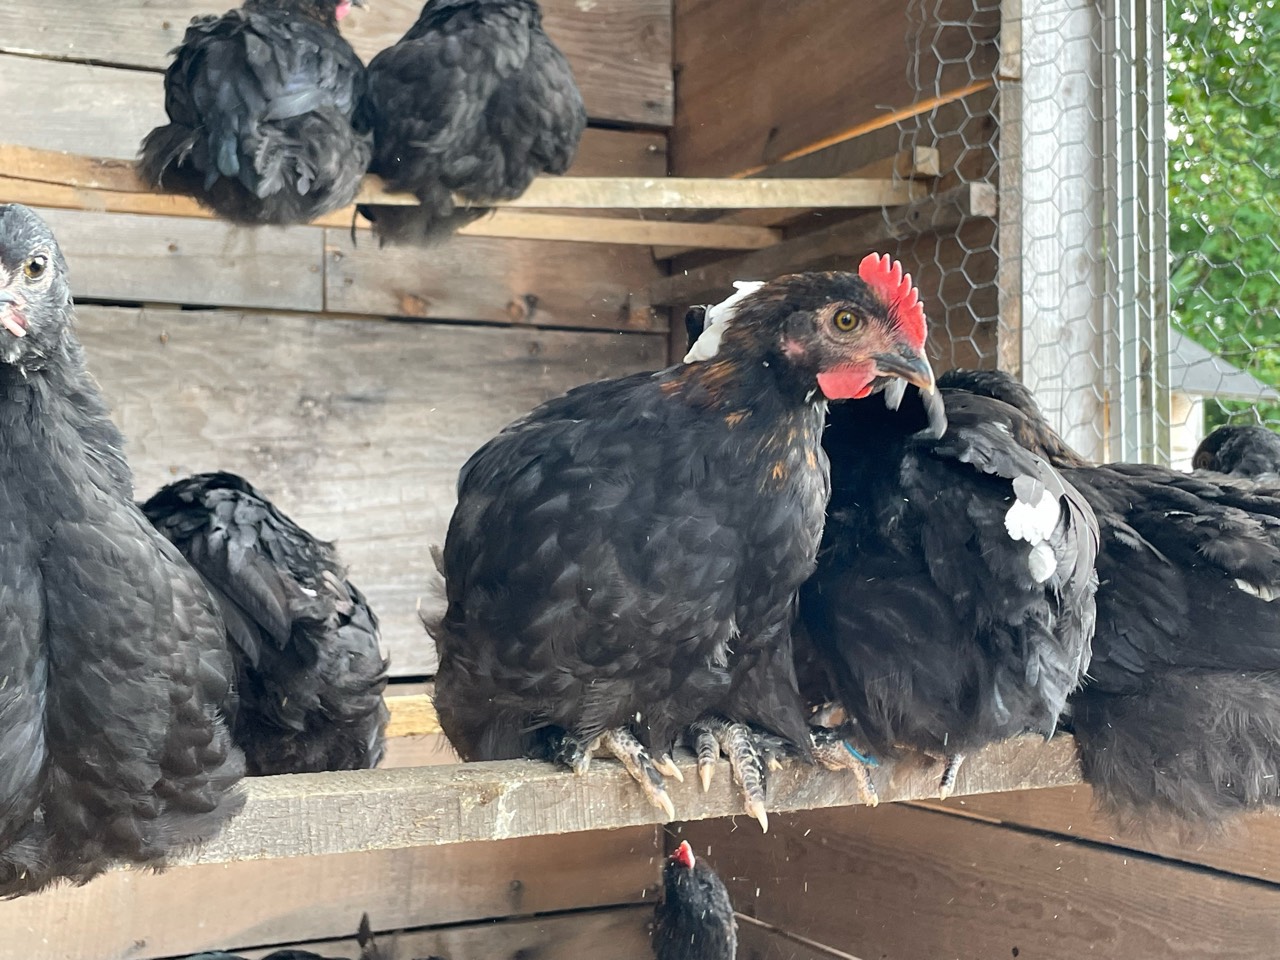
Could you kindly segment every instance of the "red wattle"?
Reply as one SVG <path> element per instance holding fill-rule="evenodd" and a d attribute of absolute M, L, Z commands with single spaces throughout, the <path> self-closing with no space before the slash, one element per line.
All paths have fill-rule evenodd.
<path fill-rule="evenodd" d="M 875 363 L 863 362 L 853 365 L 819 373 L 816 378 L 819 387 L 825 397 L 832 400 L 847 399 L 862 399 L 870 393 L 872 383 L 876 375 Z"/>

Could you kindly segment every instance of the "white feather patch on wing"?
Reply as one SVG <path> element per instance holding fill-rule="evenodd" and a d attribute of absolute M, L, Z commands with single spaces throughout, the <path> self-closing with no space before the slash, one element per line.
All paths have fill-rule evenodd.
<path fill-rule="evenodd" d="M 1057 568 L 1057 559 L 1051 546 L 1046 541 L 1034 545 L 1028 559 L 1031 576 L 1036 583 L 1044 583 L 1054 574 Z"/>
<path fill-rule="evenodd" d="M 1234 581 L 1237 588 L 1266 602 L 1271 602 L 1280 598 L 1280 589 L 1267 585 L 1254 585 L 1242 579 L 1238 578 Z"/>
<path fill-rule="evenodd" d="M 708 308 L 705 315 L 703 331 L 684 357 L 684 363 L 707 360 L 717 356 L 725 327 L 735 317 L 737 304 L 764 285 L 765 281 L 734 281 L 736 292 L 725 300 Z"/>
<path fill-rule="evenodd" d="M 1016 477 L 1013 483 L 1016 500 L 1006 513 L 1005 522 L 1006 530 L 1012 539 L 1025 541 L 1033 545 L 1039 544 L 1048 540 L 1059 523 L 1061 514 L 1058 498 L 1031 477 Z"/>

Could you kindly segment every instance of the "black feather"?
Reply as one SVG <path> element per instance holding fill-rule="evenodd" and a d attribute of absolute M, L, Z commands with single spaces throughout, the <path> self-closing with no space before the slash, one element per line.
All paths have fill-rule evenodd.
<path fill-rule="evenodd" d="M 382 176 L 390 189 L 416 194 L 419 206 L 362 206 L 360 210 L 384 242 L 430 243 L 487 213 L 485 202 L 520 197 L 538 174 L 563 174 L 571 165 L 586 123 L 585 107 L 566 59 L 542 30 L 540 6 L 533 0 L 428 0 L 417 21 L 397 44 L 379 53 L 369 65 L 368 90 L 360 121 L 374 131 L 374 155 L 370 170 Z M 454 204 L 455 193 L 465 200 L 465 206 Z"/>
<path fill-rule="evenodd" d="M 0 313 L 27 330 L 24 337 L 0 330 L 0 687 L 0 896 L 28 893 L 62 877 L 84 883 L 116 861 L 159 868 L 168 854 L 211 837 L 240 809 L 243 762 L 219 711 L 231 702 L 231 664 L 217 607 L 198 576 L 130 501 L 131 478 L 121 451 L 121 439 L 87 370 L 74 328 L 65 264 L 46 225 L 24 206 L 0 206 L 0 275 L 12 278 L 0 288 Z M 48 266 L 38 279 L 25 278 L 22 265 L 34 256 L 48 257 Z"/>
<path fill-rule="evenodd" d="M 226 219 L 245 224 L 301 224 L 353 202 L 371 155 L 371 137 L 353 128 L 353 119 L 365 88 L 364 66 L 336 28 L 335 0 L 247 0 L 242 7 L 220 15 L 193 18 L 165 76 L 166 108 L 171 123 L 150 132 L 141 146 L 140 168 L 148 181 L 163 189 L 190 194 Z"/>
<path fill-rule="evenodd" d="M 142 510 L 202 576 L 221 606 L 236 663 L 240 704 L 234 727 L 236 742 L 244 751 L 252 775 L 313 772 L 374 767 L 382 756 L 388 711 L 382 698 L 389 663 L 380 655 L 377 620 L 357 588 L 347 580 L 331 545 L 318 540 L 294 523 L 242 478 L 225 472 L 192 476 L 165 487 L 143 505 Z"/>
<path fill-rule="evenodd" d="M 1225 425 L 1217 428 L 1202 440 L 1193 457 L 1193 465 L 1197 468 L 1236 477 L 1267 482 L 1273 485 L 1280 485 L 1280 436 L 1265 427 L 1257 425 Z"/>
<path fill-rule="evenodd" d="M 663 867 L 663 894 L 654 911 L 655 921 L 652 940 L 653 952 L 656 960 L 734 960 L 737 948 L 737 925 L 730 896 L 723 882 L 711 866 L 698 858 L 691 868 L 675 859 L 669 859 Z"/>

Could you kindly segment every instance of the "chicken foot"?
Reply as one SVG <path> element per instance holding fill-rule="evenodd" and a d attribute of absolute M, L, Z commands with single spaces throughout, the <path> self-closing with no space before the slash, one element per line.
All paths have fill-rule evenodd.
<path fill-rule="evenodd" d="M 867 769 L 880 765 L 874 758 L 856 750 L 839 730 L 819 726 L 810 728 L 810 745 L 814 760 L 825 768 L 834 771 L 850 771 L 853 775 L 860 802 L 868 806 L 876 806 L 879 802 L 878 793 Z M 780 738 L 765 734 L 759 736 L 757 746 L 767 758 L 771 770 L 781 768 L 776 759 L 780 756 L 794 757 L 795 750 Z"/>
<path fill-rule="evenodd" d="M 765 806 L 765 759 L 757 743 L 762 736 L 747 725 L 713 717 L 699 721 L 692 728 L 699 777 L 704 791 L 709 789 L 714 773 L 714 767 L 722 754 L 728 759 L 734 780 L 742 790 L 745 812 L 760 823 L 764 832 L 768 831 L 768 818 Z"/>
<path fill-rule="evenodd" d="M 955 788 L 959 769 L 966 755 L 957 753 L 947 755 L 944 759 L 944 766 L 939 789 L 939 798 L 945 800 L 952 794 Z"/>
<path fill-rule="evenodd" d="M 596 752 L 610 754 L 619 761 L 641 788 L 649 802 L 664 812 L 669 820 L 675 817 L 674 806 L 665 787 L 664 774 L 681 781 L 683 777 L 668 754 L 663 754 L 656 762 L 649 752 L 631 732 L 623 728 L 614 728 L 603 732 L 587 743 L 566 734 L 560 737 L 552 748 L 552 760 L 568 767 L 578 776 L 585 775 Z"/>

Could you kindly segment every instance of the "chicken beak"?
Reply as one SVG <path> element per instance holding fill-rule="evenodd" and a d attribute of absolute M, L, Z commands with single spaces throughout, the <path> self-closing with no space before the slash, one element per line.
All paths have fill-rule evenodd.
<path fill-rule="evenodd" d="M 878 375 L 900 377 L 908 383 L 916 386 L 926 393 L 933 393 L 935 389 L 935 380 L 934 373 L 926 356 L 913 354 L 905 355 L 895 353 L 877 354 L 872 358 L 876 365 Z"/>

